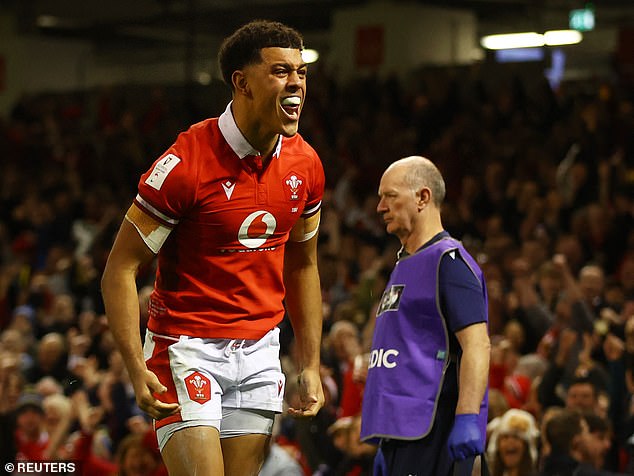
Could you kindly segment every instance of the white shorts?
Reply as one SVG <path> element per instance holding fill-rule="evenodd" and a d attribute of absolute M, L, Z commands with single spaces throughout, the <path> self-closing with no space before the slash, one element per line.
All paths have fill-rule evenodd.
<path fill-rule="evenodd" d="M 264 432 L 270 434 L 273 422 L 270 417 L 270 428 L 262 423 L 260 417 L 282 412 L 285 382 L 279 358 L 279 328 L 274 328 L 259 340 L 208 339 L 185 336 L 163 336 L 147 331 L 143 351 L 148 369 L 155 373 L 160 381 L 168 390 L 159 397 L 166 403 L 178 402 L 181 407 L 180 413 L 154 422 L 158 437 L 165 432 L 160 429 L 167 426 L 178 429 L 190 426 L 214 426 L 221 432 L 221 436 L 236 436 L 236 431 L 252 428 L 255 433 Z M 227 420 L 240 422 L 237 428 L 226 427 L 221 421 L 228 416 L 228 409 L 262 410 L 266 412 L 238 412 L 239 418 L 233 417 Z M 245 415 L 251 423 L 244 425 Z"/>

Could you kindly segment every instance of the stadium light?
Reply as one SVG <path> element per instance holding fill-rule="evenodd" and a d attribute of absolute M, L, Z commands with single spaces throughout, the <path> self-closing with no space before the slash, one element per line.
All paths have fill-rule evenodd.
<path fill-rule="evenodd" d="M 550 46 L 555 46 L 577 44 L 581 42 L 583 38 L 583 36 L 579 31 L 575 30 L 554 30 L 550 31 L 546 31 L 544 34 L 545 45 Z"/>
<path fill-rule="evenodd" d="M 305 49 L 303 50 L 302 51 L 302 60 L 309 64 L 316 62 L 319 58 L 319 54 L 317 50 L 313 49 Z"/>
<path fill-rule="evenodd" d="M 484 48 L 493 50 L 518 48 L 537 47 L 543 46 L 545 44 L 543 35 L 533 32 L 523 32 L 525 33 L 502 34 L 492 35 L 486 36 L 481 39 L 481 44 Z"/>
<path fill-rule="evenodd" d="M 212 79 L 211 74 L 205 71 L 201 71 L 197 73 L 196 78 L 198 83 L 205 86 L 210 84 Z"/>
<path fill-rule="evenodd" d="M 544 46 L 555 46 L 570 45 L 580 43 L 584 37 L 579 31 L 573 30 L 551 30 L 541 34 L 534 32 L 490 35 L 486 36 L 481 39 L 481 45 L 486 49 L 495 50 L 525 48 L 532 48 Z"/>
<path fill-rule="evenodd" d="M 36 19 L 36 25 L 41 28 L 54 28 L 60 26 L 61 23 L 59 18 L 55 16 L 51 15 L 39 15 Z"/>

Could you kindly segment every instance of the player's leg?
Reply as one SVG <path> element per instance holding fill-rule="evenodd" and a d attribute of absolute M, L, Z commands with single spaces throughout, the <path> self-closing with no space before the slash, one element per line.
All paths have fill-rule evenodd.
<path fill-rule="evenodd" d="M 203 340 L 183 337 L 159 336 L 149 331 L 144 348 L 148 368 L 153 371 L 168 390 L 159 397 L 166 402 L 178 402 L 182 409 L 176 414 L 155 422 L 157 441 L 163 458 L 171 476 L 189 475 L 222 476 L 224 469 L 219 433 L 222 416 L 221 401 L 222 387 L 209 367 L 207 360 L 207 350 L 215 350 L 206 346 Z"/>
<path fill-rule="evenodd" d="M 245 341 L 234 350 L 234 355 L 239 363 L 240 372 L 235 385 L 224 390 L 221 429 L 221 443 L 225 466 L 225 476 L 257 476 L 268 451 L 276 412 L 281 412 L 284 386 L 284 376 L 281 371 L 279 359 L 279 331 L 275 329 L 257 341 Z"/>
<path fill-rule="evenodd" d="M 177 431 L 170 437 L 162 450 L 162 457 L 171 476 L 185 476 L 204 475 L 223 476 L 224 472 L 223 454 L 220 443 L 219 433 L 216 428 L 209 426 L 195 426 L 181 429 Z"/>
<path fill-rule="evenodd" d="M 266 410 L 223 408 L 220 437 L 222 451 L 224 460 L 225 476 L 257 475 L 265 459 L 270 444 L 275 416 L 274 411 Z"/>
<path fill-rule="evenodd" d="M 247 435 L 221 439 L 222 450 L 224 461 L 224 466 L 225 476 L 257 476 L 264 462 L 268 446 L 270 444 L 271 436 L 262 434 L 251 434 Z"/>

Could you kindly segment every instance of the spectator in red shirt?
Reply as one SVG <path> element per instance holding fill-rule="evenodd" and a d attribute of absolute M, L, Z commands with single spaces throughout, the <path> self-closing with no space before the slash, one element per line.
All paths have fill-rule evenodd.
<path fill-rule="evenodd" d="M 49 436 L 45 429 L 45 422 L 41 396 L 33 393 L 24 393 L 18 401 L 16 409 L 16 427 L 15 436 L 17 451 L 16 460 L 21 461 L 40 461 L 46 459 L 45 452 L 49 444 Z"/>

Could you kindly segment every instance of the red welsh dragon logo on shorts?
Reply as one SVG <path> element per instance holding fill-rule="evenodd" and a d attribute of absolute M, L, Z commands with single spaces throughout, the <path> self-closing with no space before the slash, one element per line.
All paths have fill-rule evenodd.
<path fill-rule="evenodd" d="M 203 404 L 211 399 L 211 387 L 209 379 L 197 371 L 185 378 L 185 382 L 188 394 L 190 399 L 200 404 Z"/>

